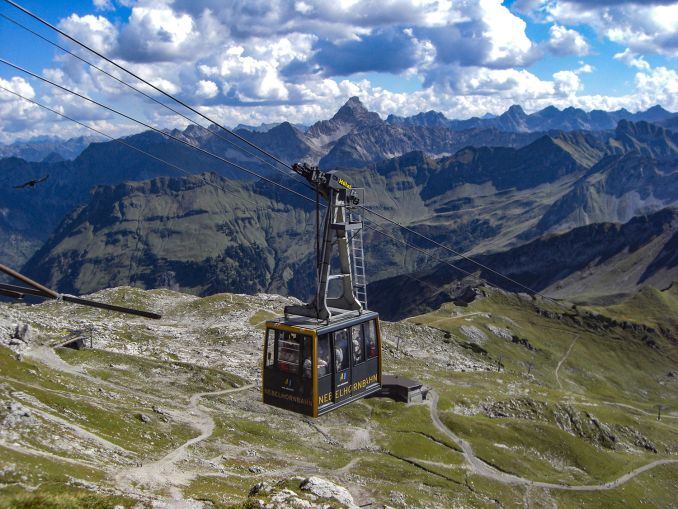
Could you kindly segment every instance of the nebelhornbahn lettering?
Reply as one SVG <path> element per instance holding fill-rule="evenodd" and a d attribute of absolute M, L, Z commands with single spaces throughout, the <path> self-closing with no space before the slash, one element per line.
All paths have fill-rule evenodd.
<path fill-rule="evenodd" d="M 361 390 L 374 383 L 378 382 L 378 375 L 374 374 L 362 380 L 353 383 L 353 384 L 339 389 L 334 392 L 334 399 L 336 400 L 344 397 L 354 392 Z M 319 396 L 319 405 L 321 405 L 332 402 L 332 393 L 330 392 Z"/>
<path fill-rule="evenodd" d="M 266 388 L 264 390 L 264 394 L 272 397 L 289 401 L 306 406 L 311 406 L 311 399 L 305 398 L 291 394 L 281 392 Z"/>

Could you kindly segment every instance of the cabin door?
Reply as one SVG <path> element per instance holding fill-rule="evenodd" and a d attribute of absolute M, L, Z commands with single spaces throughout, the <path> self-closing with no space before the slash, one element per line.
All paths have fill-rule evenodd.
<path fill-rule="evenodd" d="M 352 381 L 351 372 L 351 363 L 349 347 L 349 329 L 341 329 L 333 333 L 333 350 L 332 354 L 333 360 L 334 382 L 334 403 L 339 403 L 351 396 Z"/>

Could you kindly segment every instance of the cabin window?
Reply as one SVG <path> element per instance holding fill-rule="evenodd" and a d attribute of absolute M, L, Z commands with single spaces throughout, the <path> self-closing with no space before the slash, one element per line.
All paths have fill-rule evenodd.
<path fill-rule="evenodd" d="M 270 367 L 277 366 L 277 369 L 287 373 L 300 374 L 305 378 L 312 378 L 312 346 L 311 337 L 302 334 L 286 331 L 276 330 L 268 332 L 267 339 L 266 366 Z M 275 339 L 275 344 L 273 341 L 273 336 Z"/>
<path fill-rule="evenodd" d="M 378 355 L 377 346 L 376 332 L 375 327 L 375 322 L 376 321 L 372 320 L 363 324 L 364 332 L 365 343 L 365 347 L 367 358 L 373 358 Z"/>
<path fill-rule="evenodd" d="M 301 353 L 301 336 L 295 333 L 291 333 L 286 331 L 276 331 L 277 347 L 277 356 L 278 368 L 282 371 L 293 373 L 298 373 L 299 369 Z"/>
<path fill-rule="evenodd" d="M 349 367 L 348 334 L 348 329 L 345 329 L 334 332 L 334 355 L 335 371 L 337 372 L 345 370 Z"/>
<path fill-rule="evenodd" d="M 365 347 L 364 336 L 362 332 L 362 328 L 360 324 L 351 327 L 351 335 L 353 354 L 353 359 L 354 365 L 361 363 L 365 360 Z"/>
<path fill-rule="evenodd" d="M 318 337 L 317 342 L 317 370 L 318 378 L 330 374 L 330 354 L 329 335 L 325 334 Z"/>
<path fill-rule="evenodd" d="M 301 336 L 300 340 L 302 344 L 303 359 L 302 370 L 302 374 L 303 378 L 307 379 L 311 379 L 313 374 L 312 353 L 312 347 L 311 338 L 308 336 Z"/>
<path fill-rule="evenodd" d="M 266 367 L 271 367 L 275 365 L 275 351 L 274 344 L 275 335 L 278 331 L 269 330 L 266 331 L 266 361 L 265 363 Z"/>

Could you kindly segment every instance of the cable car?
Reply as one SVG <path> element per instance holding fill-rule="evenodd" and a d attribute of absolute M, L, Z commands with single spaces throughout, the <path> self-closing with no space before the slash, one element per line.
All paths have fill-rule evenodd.
<path fill-rule="evenodd" d="M 381 357 L 381 335 L 378 313 L 367 310 L 365 264 L 362 241 L 362 219 L 356 211 L 359 200 L 357 192 L 347 181 L 336 174 L 323 172 L 316 167 L 296 164 L 292 168 L 312 184 L 316 192 L 316 252 L 317 276 L 315 297 L 309 303 L 285 307 L 285 316 L 266 322 L 266 332 L 263 351 L 262 390 L 264 403 L 306 415 L 316 417 L 361 398 L 381 391 L 382 374 Z M 319 219 L 319 196 L 323 196 L 328 202 L 321 241 Z"/>
<path fill-rule="evenodd" d="M 307 317 L 281 318 L 267 322 L 264 352 L 265 362 L 264 368 L 263 399 L 265 403 L 315 417 L 319 416 L 341 406 L 381 390 L 381 341 L 378 314 L 374 312 L 365 312 L 359 315 L 323 324 Z"/>

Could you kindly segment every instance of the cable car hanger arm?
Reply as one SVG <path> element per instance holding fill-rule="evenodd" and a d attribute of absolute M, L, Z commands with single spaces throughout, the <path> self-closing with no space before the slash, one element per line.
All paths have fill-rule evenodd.
<path fill-rule="evenodd" d="M 326 172 L 321 170 L 316 166 L 311 166 L 306 163 L 295 163 L 292 167 L 293 171 L 306 179 L 313 187 L 326 201 L 330 202 L 331 191 L 338 191 L 345 192 L 345 200 L 348 205 L 357 206 L 360 202 L 357 193 L 347 179 L 334 172 Z"/>

